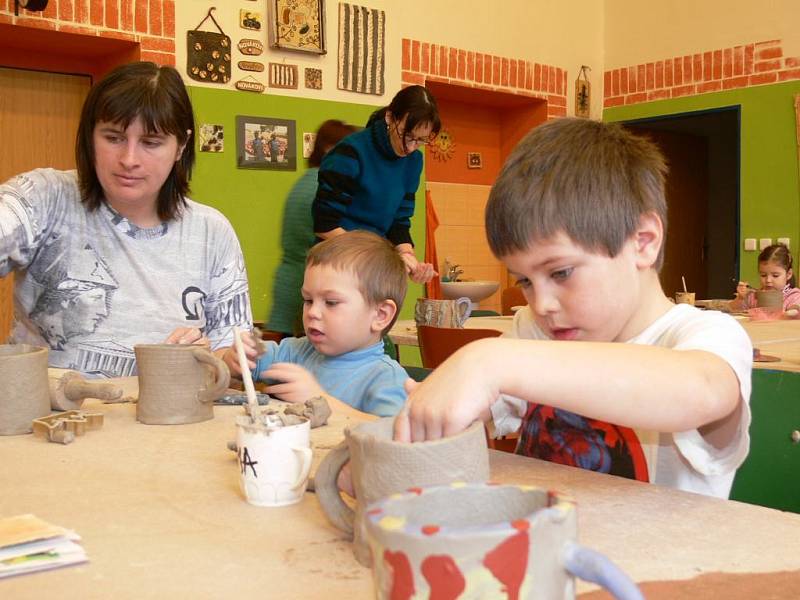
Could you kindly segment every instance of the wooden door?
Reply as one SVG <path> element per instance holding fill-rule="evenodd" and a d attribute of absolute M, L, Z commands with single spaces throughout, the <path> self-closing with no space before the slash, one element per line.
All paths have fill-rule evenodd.
<path fill-rule="evenodd" d="M 39 167 L 51 167 L 61 169 L 75 169 L 74 146 L 81 108 L 91 84 L 90 77 L 14 69 L 0 68 L 0 139 L 2 143 L 2 159 L 0 163 L 0 182 L 6 181 L 12 175 Z M 13 314 L 13 275 L 0 279 L 0 343 L 5 343 L 9 333 Z"/>
<path fill-rule="evenodd" d="M 669 296 L 682 289 L 681 276 L 685 278 L 688 290 L 696 292 L 696 298 L 707 298 L 708 279 L 706 257 L 706 235 L 708 216 L 708 145 L 705 137 L 653 129 L 633 125 L 629 127 L 649 138 L 660 147 L 667 161 L 669 171 L 666 181 L 666 192 L 668 208 L 668 226 L 664 265 L 659 277 L 665 293 Z"/>

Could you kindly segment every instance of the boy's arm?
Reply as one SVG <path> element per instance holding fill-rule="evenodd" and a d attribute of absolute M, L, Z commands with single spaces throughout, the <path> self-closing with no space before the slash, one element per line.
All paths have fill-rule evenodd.
<path fill-rule="evenodd" d="M 419 441 L 452 435 L 463 430 L 479 417 L 486 414 L 501 392 L 533 402 L 549 405 L 586 416 L 625 426 L 664 432 L 686 431 L 715 423 L 735 414 L 740 396 L 739 382 L 732 368 L 720 357 L 710 352 L 695 350 L 680 350 L 632 344 L 581 342 L 559 342 L 492 338 L 473 342 L 456 352 L 415 389 L 395 423 L 395 438 L 403 440 Z"/>

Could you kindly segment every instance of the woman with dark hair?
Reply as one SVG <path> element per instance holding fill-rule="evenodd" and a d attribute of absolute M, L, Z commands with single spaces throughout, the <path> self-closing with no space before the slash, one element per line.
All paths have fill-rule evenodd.
<path fill-rule="evenodd" d="M 364 130 L 349 136 L 337 144 L 323 160 L 318 175 L 318 189 L 313 205 L 314 230 L 319 238 L 325 239 L 350 230 L 361 229 L 372 231 L 388 239 L 400 254 L 413 281 L 423 283 L 429 281 L 435 273 L 433 265 L 417 262 L 410 233 L 410 219 L 414 212 L 415 199 L 423 164 L 423 158 L 419 148 L 430 142 L 440 130 L 441 124 L 435 99 L 424 86 L 409 86 L 397 93 L 389 105 L 373 113 Z"/>
<path fill-rule="evenodd" d="M 135 373 L 134 344 L 146 343 L 204 343 L 221 352 L 233 343 L 232 326 L 250 327 L 251 319 L 247 278 L 239 242 L 228 220 L 213 208 L 188 200 L 189 181 L 194 162 L 194 119 L 191 104 L 182 79 L 175 69 L 141 61 L 117 67 L 90 90 L 83 106 L 76 142 L 77 172 L 38 169 L 16 176 L 0 186 L 0 277 L 17 270 L 15 286 L 15 320 L 10 341 L 49 346 L 50 366 L 72 369 L 103 378 Z M 83 298 L 80 311 L 76 310 L 76 299 Z"/>
<path fill-rule="evenodd" d="M 317 190 L 317 175 L 324 155 L 343 138 L 356 131 L 356 127 L 337 120 L 326 120 L 319 128 L 316 134 L 313 150 L 308 159 L 308 169 L 297 181 L 289 193 L 284 210 L 281 243 L 283 254 L 275 275 L 272 308 L 266 327 L 271 331 L 278 332 L 286 336 L 302 335 L 302 298 L 301 294 L 307 251 L 316 243 L 311 213 L 311 205 Z"/>

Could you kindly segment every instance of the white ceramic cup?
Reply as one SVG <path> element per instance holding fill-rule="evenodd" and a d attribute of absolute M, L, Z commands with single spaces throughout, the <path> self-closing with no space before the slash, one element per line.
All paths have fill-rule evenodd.
<path fill-rule="evenodd" d="M 296 425 L 268 428 L 254 425 L 248 415 L 237 416 L 237 453 L 240 472 L 240 486 L 247 502 L 259 506 L 283 506 L 296 503 L 301 500 L 306 489 L 312 460 L 312 452 L 310 446 L 310 421 L 304 417 L 298 417 L 302 422 Z"/>

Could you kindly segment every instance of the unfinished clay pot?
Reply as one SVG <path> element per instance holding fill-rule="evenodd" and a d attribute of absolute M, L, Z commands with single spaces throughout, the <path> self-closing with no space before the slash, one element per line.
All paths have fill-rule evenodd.
<path fill-rule="evenodd" d="M 469 298 L 463 297 L 456 300 L 440 300 L 425 298 L 418 298 L 415 307 L 415 321 L 417 325 L 427 325 L 435 327 L 456 328 L 462 328 L 470 314 L 472 304 Z"/>
<path fill-rule="evenodd" d="M 138 370 L 139 392 L 136 414 L 139 421 L 146 424 L 186 424 L 213 419 L 213 401 L 224 394 L 229 384 L 230 376 L 227 366 L 207 349 L 199 346 L 170 344 L 150 344 L 134 346 Z"/>
<path fill-rule="evenodd" d="M 447 486 L 412 489 L 368 505 L 365 519 L 369 545 L 374 558 L 373 575 L 377 599 L 399 598 L 405 591 L 412 590 L 416 598 L 519 598 L 529 600 L 571 599 L 575 597 L 575 576 L 602 585 L 618 599 L 641 600 L 642 596 L 635 584 L 617 567 L 602 555 L 577 544 L 577 517 L 574 503 L 553 492 L 529 486 L 479 484 L 454 484 Z"/>
<path fill-rule="evenodd" d="M 756 298 L 756 304 L 758 308 L 764 309 L 777 312 L 782 311 L 783 305 L 783 294 L 781 290 L 773 290 L 758 290 L 755 292 Z"/>
<path fill-rule="evenodd" d="M 32 432 L 32 421 L 50 413 L 50 400 L 48 380 L 48 348 L 23 344 L 17 345 L 0 345 L 0 435 L 13 435 Z"/>
<path fill-rule="evenodd" d="M 354 535 L 354 553 L 360 563 L 369 567 L 370 560 L 363 520 L 364 507 L 370 503 L 394 493 L 403 491 L 411 487 L 447 484 L 454 481 L 481 482 L 488 480 L 490 471 L 484 425 L 476 422 L 465 431 L 457 435 L 433 441 L 410 443 L 392 440 L 394 417 L 388 417 L 345 429 L 345 441 L 326 456 L 318 468 L 315 478 L 315 490 L 324 512 L 333 525 L 345 532 Z M 355 512 L 344 502 L 337 487 L 337 477 L 342 468 L 350 460 L 351 477 L 358 502 Z"/>

